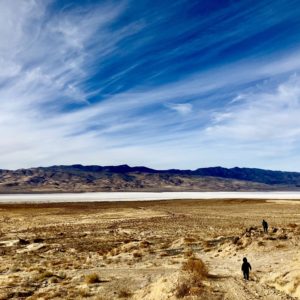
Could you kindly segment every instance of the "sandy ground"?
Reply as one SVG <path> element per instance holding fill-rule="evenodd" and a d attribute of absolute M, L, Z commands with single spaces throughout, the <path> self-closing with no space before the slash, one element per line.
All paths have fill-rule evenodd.
<path fill-rule="evenodd" d="M 0 204 L 0 299 L 149 299 L 239 299 L 300 299 L 300 293 L 300 207 L 292 201 L 244 200 L 233 199 L 229 200 L 185 200 L 96 203 Z M 240 269 L 243 256 L 247 257 L 252 266 L 250 281 L 244 281 Z M 270 226 L 268 235 L 262 232 L 261 223 L 263 218 L 267 220 Z"/>

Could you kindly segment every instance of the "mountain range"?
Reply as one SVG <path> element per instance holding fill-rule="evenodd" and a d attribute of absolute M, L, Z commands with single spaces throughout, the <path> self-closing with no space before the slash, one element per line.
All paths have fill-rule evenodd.
<path fill-rule="evenodd" d="M 300 190 L 300 173 L 294 172 L 275 171 L 252 168 L 225 168 L 221 167 L 199 168 L 195 170 L 181 170 L 177 169 L 161 170 L 157 170 L 145 167 L 131 167 L 127 165 L 111 166 L 99 166 L 95 165 L 87 166 L 76 164 L 77 165 L 41 167 L 13 170 L 0 170 L 0 193 L 25 193 L 70 192 L 124 191 L 259 191 Z"/>

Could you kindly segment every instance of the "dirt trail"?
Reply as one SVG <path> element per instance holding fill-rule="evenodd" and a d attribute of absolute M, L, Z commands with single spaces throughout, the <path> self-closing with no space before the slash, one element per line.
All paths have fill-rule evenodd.
<path fill-rule="evenodd" d="M 251 277 L 249 281 L 245 281 L 242 277 L 242 273 L 239 272 L 240 268 L 240 263 L 235 262 L 231 259 L 222 258 L 222 260 L 216 261 L 210 261 L 210 265 L 217 280 L 215 280 L 215 288 L 223 292 L 224 294 L 224 299 L 233 300 L 253 300 L 257 299 L 272 300 L 281 300 L 296 299 L 284 293 L 279 291 L 272 287 L 266 284 L 261 282 L 261 277 L 256 274 L 258 273 L 254 271 L 251 273 Z M 257 268 L 264 267 L 261 265 L 256 265 Z M 220 264 L 224 265 L 220 269 Z"/>
<path fill-rule="evenodd" d="M 214 288 L 224 293 L 224 299 L 233 300 L 250 299 L 264 299 L 268 300 L 291 299 L 300 299 L 290 296 L 289 293 L 298 297 L 297 290 L 298 286 L 297 279 L 297 273 L 289 278 L 289 282 L 283 277 L 289 274 L 292 275 L 295 268 L 299 260 L 299 256 L 296 249 L 285 249 L 274 251 L 267 249 L 260 249 L 258 252 L 256 247 L 247 246 L 244 250 L 237 252 L 237 253 L 224 247 L 222 252 L 215 250 L 211 252 L 198 251 L 197 255 L 203 259 L 209 267 L 213 276 L 215 279 L 213 284 Z M 250 280 L 246 282 L 243 278 L 241 268 L 242 259 L 245 255 L 253 267 L 250 273 Z"/>
<path fill-rule="evenodd" d="M 233 277 L 227 279 L 220 284 L 223 290 L 227 291 L 224 299 L 237 300 L 243 299 L 248 300 L 264 299 L 267 300 L 294 299 L 290 297 L 283 294 L 279 292 L 274 289 L 255 281 L 247 281 L 247 282 L 240 278 Z"/>

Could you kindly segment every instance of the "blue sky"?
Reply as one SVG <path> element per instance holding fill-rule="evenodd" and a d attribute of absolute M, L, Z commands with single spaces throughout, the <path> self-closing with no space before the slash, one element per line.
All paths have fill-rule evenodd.
<path fill-rule="evenodd" d="M 17 168 L 79 163 L 86 164 L 113 165 L 120 164 L 143 165 L 155 168 L 194 168 L 220 165 L 226 167 L 242 166 L 300 171 L 300 2 L 292 0 L 201 1 L 183 0 L 174 1 L 138 0 L 132 1 L 2 0 L 0 7 L 0 168 Z"/>

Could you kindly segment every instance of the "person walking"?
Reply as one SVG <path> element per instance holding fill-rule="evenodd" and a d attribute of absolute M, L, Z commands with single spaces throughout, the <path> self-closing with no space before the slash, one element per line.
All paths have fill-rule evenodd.
<path fill-rule="evenodd" d="M 262 222 L 263 229 L 265 233 L 268 233 L 268 224 L 264 219 Z"/>
<path fill-rule="evenodd" d="M 248 262 L 246 257 L 243 258 L 243 263 L 241 269 L 243 273 L 243 275 L 245 280 L 249 280 L 249 273 L 251 269 L 251 266 L 249 262 Z"/>

